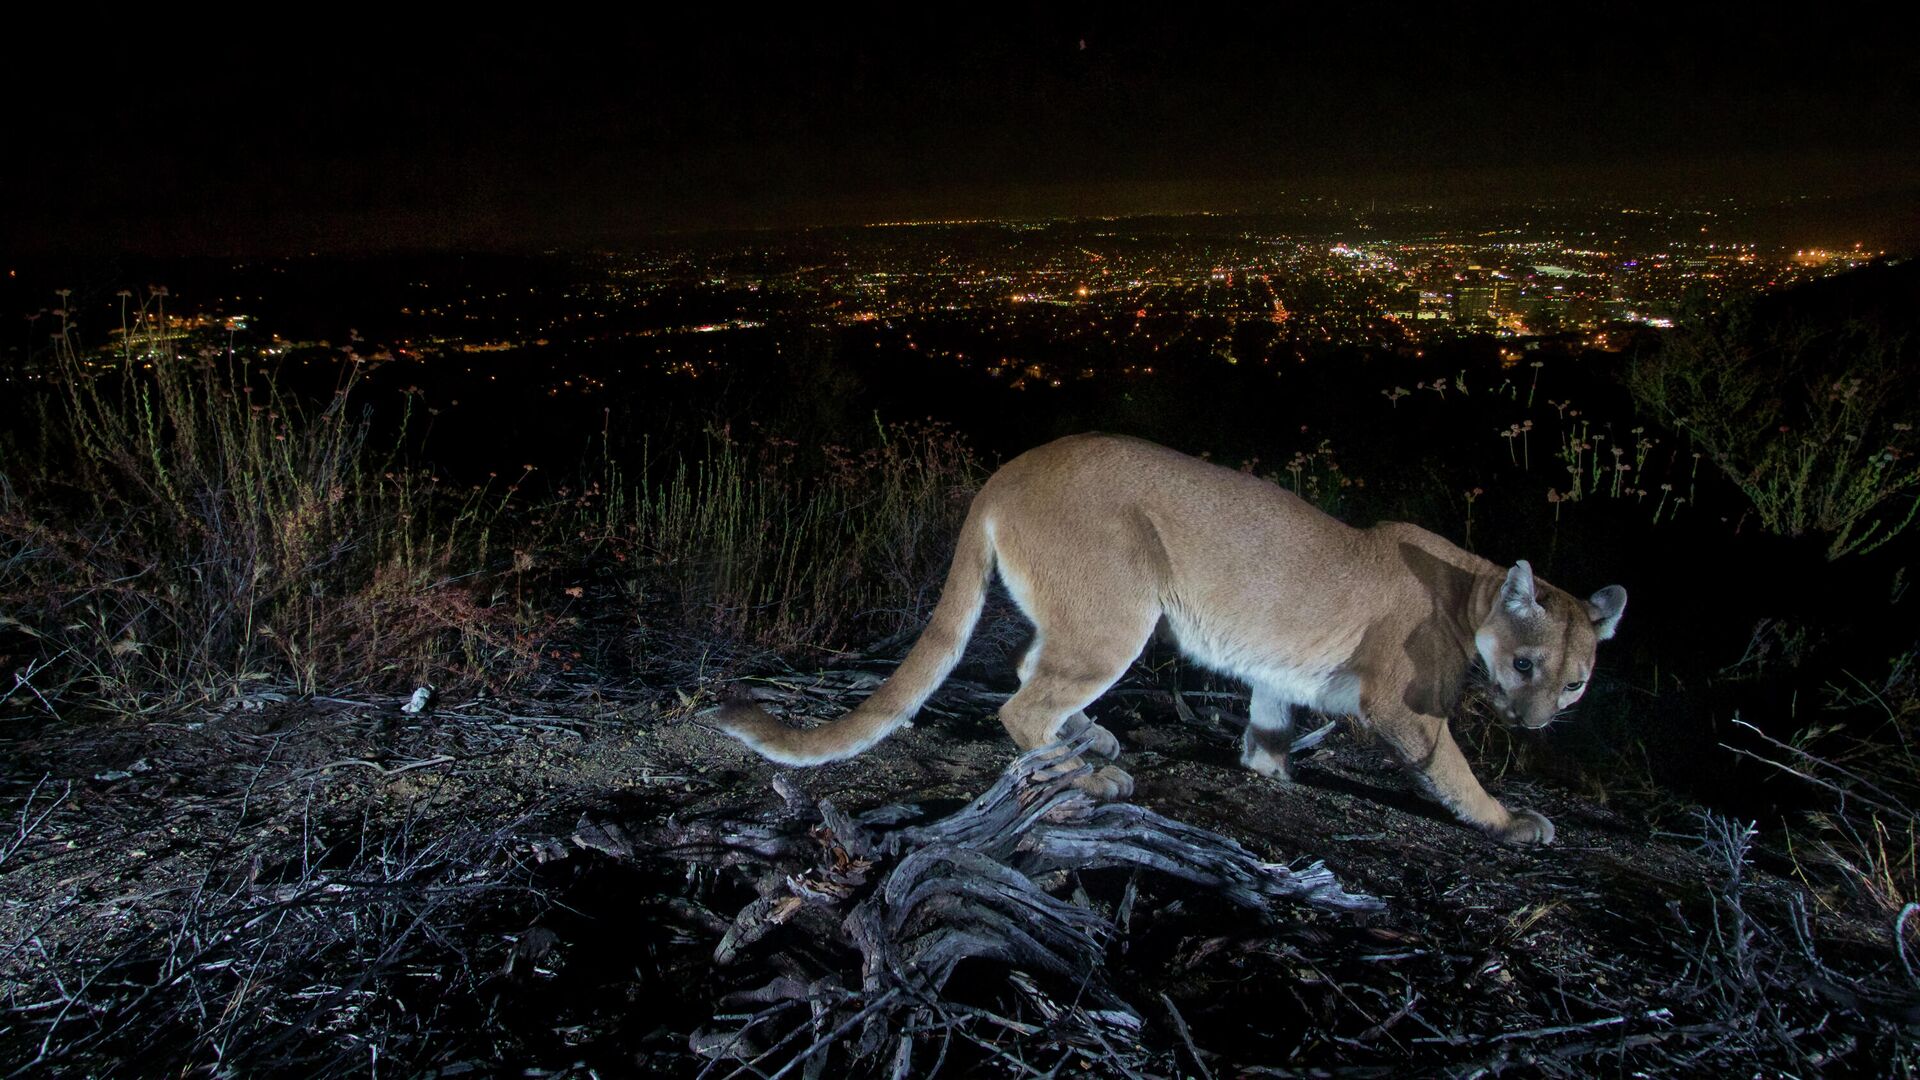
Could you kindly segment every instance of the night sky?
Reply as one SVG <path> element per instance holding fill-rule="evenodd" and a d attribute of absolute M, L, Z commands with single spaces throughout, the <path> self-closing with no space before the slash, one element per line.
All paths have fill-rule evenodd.
<path fill-rule="evenodd" d="M 711 22 L 554 14 L 545 22 L 406 24 L 343 15 L 281 31 L 195 20 L 187 9 L 149 8 L 127 21 L 19 23 L 0 72 L 11 108 L 0 244 L 23 253 L 93 250 L 210 253 L 615 243 L 659 232 L 930 218 L 1257 209 L 1308 193 L 1459 201 L 1563 194 L 1901 197 L 1920 186 L 1920 53 L 1890 4 L 1854 14 L 1837 7 L 1731 5 L 1714 14 L 1675 16 L 1681 5 L 1581 17 L 1550 14 L 1550 5 L 1461 9 L 1345 4 L 1337 17 L 1292 4 L 1259 18 L 1204 4 L 1181 16 L 1056 12 L 768 23 L 747 8 L 714 7 Z"/>

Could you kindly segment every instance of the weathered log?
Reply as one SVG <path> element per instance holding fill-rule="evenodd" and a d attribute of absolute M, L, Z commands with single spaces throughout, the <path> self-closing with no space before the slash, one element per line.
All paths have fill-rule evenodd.
<path fill-rule="evenodd" d="M 1038 1044 L 1144 1062 L 1142 1014 L 1106 981 L 1106 948 L 1119 929 L 1103 914 L 1050 893 L 1077 871 L 1124 866 L 1177 878 L 1249 910 L 1264 911 L 1281 898 L 1331 910 L 1364 911 L 1381 907 L 1372 897 L 1346 892 L 1319 862 L 1299 871 L 1263 861 L 1231 839 L 1125 803 L 1098 804 L 1072 785 L 1091 768 L 1081 761 L 1087 740 L 1029 752 L 1014 762 L 986 792 L 952 815 L 924 824 L 900 824 L 917 816 L 917 808 L 892 806 L 852 817 L 823 799 L 808 822 L 794 784 L 784 778 L 775 785 L 786 803 L 785 822 L 777 828 L 764 816 L 743 822 L 737 839 L 715 818 L 684 832 L 678 850 L 758 854 L 767 861 L 766 893 L 739 913 L 716 950 L 717 964 L 740 964 L 759 951 L 771 950 L 787 971 L 806 970 L 819 942 L 809 939 L 783 947 L 776 931 L 805 910 L 810 931 L 819 933 L 818 915 L 845 909 L 837 927 L 843 944 L 859 957 L 858 990 L 839 991 L 838 972 L 819 971 L 811 982 L 778 978 L 758 993 L 792 1000 L 800 987 L 834 986 L 834 994 L 807 993 L 812 1015 L 771 1043 L 764 1022 L 732 1040 L 704 1031 L 696 1049 L 715 1060 L 736 1059 L 754 1071 L 813 1074 L 836 1049 L 900 1075 L 914 1063 L 916 1039 L 959 1035 L 989 1047 L 971 1028 L 1015 1023 L 942 996 L 959 964 L 972 958 L 1005 966 L 1008 986 L 1048 1023 L 1031 1031 Z M 1022 971 L 1043 973 L 1074 989 L 1075 1005 L 1062 1005 Z M 1197 1061 L 1189 1034 L 1182 1048 Z"/>

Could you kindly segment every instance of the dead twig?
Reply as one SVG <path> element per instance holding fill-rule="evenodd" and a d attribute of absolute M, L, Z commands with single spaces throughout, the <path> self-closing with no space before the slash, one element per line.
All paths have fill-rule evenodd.
<path fill-rule="evenodd" d="M 33 808 L 51 774 L 43 774 L 30 790 L 19 811 L 16 832 L 4 845 L 0 845 L 0 866 L 4 866 L 8 860 L 26 844 L 34 832 L 68 799 L 72 791 L 72 782 L 67 780 L 61 793 L 36 814 Z"/>
<path fill-rule="evenodd" d="M 357 767 L 368 768 L 387 778 L 417 769 L 452 763 L 455 759 L 447 755 L 437 755 L 430 758 L 407 762 L 397 766 L 388 766 L 369 760 L 357 758 L 343 759 L 296 772 L 270 786 L 265 790 L 271 790 L 340 768 Z"/>
<path fill-rule="evenodd" d="M 1194 1042 L 1191 1033 L 1185 1020 L 1170 997 L 1162 991 L 1160 998 L 1172 1021 L 1176 1032 L 1205 1080 L 1212 1080 L 1212 1073 Z"/>
<path fill-rule="evenodd" d="M 1914 983 L 1916 989 L 1920 989 L 1920 975 L 1908 954 L 1904 927 L 1910 916 L 1920 912 L 1920 903 L 1910 902 L 1903 906 L 1895 920 L 1893 931 L 1899 957 L 1909 980 Z"/>
<path fill-rule="evenodd" d="M 1909 802 L 1883 789 L 1867 778 L 1836 763 L 1819 757 L 1808 751 L 1777 739 L 1736 715 L 1731 719 L 1734 724 L 1751 732 L 1772 748 L 1784 751 L 1812 768 L 1828 768 L 1849 782 L 1853 786 L 1844 786 L 1772 758 L 1724 743 L 1719 745 L 1735 754 L 1763 763 L 1800 779 L 1871 807 L 1901 816 L 1911 816 L 1915 809 Z"/>

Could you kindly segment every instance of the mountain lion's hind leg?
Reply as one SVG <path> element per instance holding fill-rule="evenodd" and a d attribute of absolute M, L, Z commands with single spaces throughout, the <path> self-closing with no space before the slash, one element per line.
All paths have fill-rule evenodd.
<path fill-rule="evenodd" d="M 1288 763 L 1293 727 L 1293 703 L 1256 684 L 1252 689 L 1249 722 L 1243 734 L 1242 764 L 1260 774 L 1284 782 L 1291 780 Z"/>
<path fill-rule="evenodd" d="M 1024 684 L 1001 708 L 999 716 L 1018 746 L 1025 752 L 1054 742 L 1075 716 L 1122 676 L 1146 637 L 1143 629 L 1132 650 L 1109 634 L 1087 642 L 1075 642 L 1067 634 L 1043 643 L 1031 664 L 1023 662 L 1028 671 Z M 1079 787 L 1098 798 L 1110 799 L 1125 798 L 1133 792 L 1132 776 L 1110 764 L 1075 782 Z M 1070 760 L 1062 765 L 1073 766 L 1079 762 Z"/>
<path fill-rule="evenodd" d="M 1093 738 L 1085 753 L 1111 761 L 1118 759 L 1121 749 L 1117 738 L 1107 729 L 1090 719 L 1084 710 L 1077 710 L 1062 721 L 1055 738 L 1066 743 L 1090 732 Z M 1023 686 L 1029 681 L 1040 652 L 1040 637 L 1036 634 L 1016 668 L 1016 672 Z"/>

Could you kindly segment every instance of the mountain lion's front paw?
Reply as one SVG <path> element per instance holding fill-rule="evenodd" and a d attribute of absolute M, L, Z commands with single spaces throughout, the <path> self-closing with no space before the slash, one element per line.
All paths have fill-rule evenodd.
<path fill-rule="evenodd" d="M 1503 842 L 1519 846 L 1552 844 L 1556 831 L 1550 820 L 1536 812 L 1524 809 L 1512 813 L 1509 823 L 1502 829 L 1496 831 L 1494 836 Z"/>

